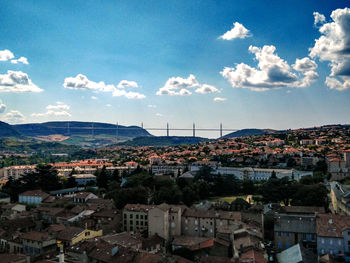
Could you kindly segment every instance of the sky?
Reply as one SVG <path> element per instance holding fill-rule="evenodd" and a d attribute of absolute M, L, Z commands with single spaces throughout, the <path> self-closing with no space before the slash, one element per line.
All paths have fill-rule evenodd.
<path fill-rule="evenodd" d="M 283 129 L 309 127 L 327 124 L 349 124 L 350 120 L 350 12 L 348 1 L 309 0 L 261 1 L 197 1 L 177 0 L 172 1 L 134 0 L 124 1 L 70 0 L 4 0 L 0 5 L 0 120 L 10 123 L 32 123 L 61 120 L 106 122 L 149 127 L 166 127 L 167 122 L 171 128 L 191 128 L 194 122 L 197 128 L 218 128 L 221 122 L 224 129 L 260 128 Z M 219 137 L 218 132 L 196 132 L 199 137 Z M 171 131 L 171 135 L 192 135 L 191 131 Z M 157 135 L 165 135 L 165 131 L 152 131 Z"/>

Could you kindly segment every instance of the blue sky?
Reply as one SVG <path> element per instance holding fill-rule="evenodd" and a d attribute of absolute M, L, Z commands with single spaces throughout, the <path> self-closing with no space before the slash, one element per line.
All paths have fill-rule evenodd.
<path fill-rule="evenodd" d="M 142 121 L 146 127 L 160 127 L 169 122 L 171 127 L 191 128 L 194 121 L 197 127 L 218 127 L 220 122 L 227 128 L 272 128 L 276 129 L 295 128 L 337 123 L 349 123 L 350 100 L 350 59 L 347 50 L 348 39 L 346 35 L 350 21 L 350 10 L 346 9 L 348 1 L 134 1 L 47 1 L 13 0 L 0 3 L 0 119 L 11 123 L 62 120 L 96 121 L 138 126 Z M 338 28 L 342 29 L 343 34 L 331 34 Z M 201 133 L 200 136 L 218 136 L 213 133 Z"/>

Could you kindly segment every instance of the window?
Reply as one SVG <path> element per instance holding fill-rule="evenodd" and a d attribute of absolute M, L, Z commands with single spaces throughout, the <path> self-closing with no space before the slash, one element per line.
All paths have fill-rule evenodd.
<path fill-rule="evenodd" d="M 136 225 L 139 225 L 139 221 L 136 221 Z"/>
<path fill-rule="evenodd" d="M 130 214 L 129 217 L 131 220 L 133 218 L 133 214 Z"/>
<path fill-rule="evenodd" d="M 198 220 L 196 218 L 195 223 L 195 225 L 198 225 Z"/>
<path fill-rule="evenodd" d="M 278 248 L 281 249 L 282 249 L 282 246 L 283 248 L 282 242 L 278 242 Z"/>
<path fill-rule="evenodd" d="M 138 213 L 137 215 L 136 213 L 136 219 L 140 218 L 139 217 Z"/>
<path fill-rule="evenodd" d="M 146 214 L 145 216 L 145 220 L 147 220 L 148 216 Z"/>
<path fill-rule="evenodd" d="M 128 215 L 124 214 L 124 218 L 127 218 L 127 216 Z"/>
<path fill-rule="evenodd" d="M 329 242 L 332 246 L 333 243 L 333 239 L 330 239 Z"/>
<path fill-rule="evenodd" d="M 322 244 L 326 243 L 325 242 L 324 238 L 322 238 L 321 241 Z"/>
<path fill-rule="evenodd" d="M 143 219 L 143 215 L 140 215 L 140 219 Z"/>
<path fill-rule="evenodd" d="M 90 234 L 90 232 L 85 232 L 85 236 L 89 236 Z"/>

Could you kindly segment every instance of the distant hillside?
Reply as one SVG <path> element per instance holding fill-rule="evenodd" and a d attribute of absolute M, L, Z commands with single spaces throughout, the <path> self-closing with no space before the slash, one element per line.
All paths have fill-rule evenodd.
<path fill-rule="evenodd" d="M 177 136 L 161 136 L 157 137 L 155 136 L 153 137 L 140 137 L 127 141 L 118 144 L 116 145 L 131 146 L 135 147 L 138 146 L 156 146 L 160 147 L 169 146 L 174 146 L 184 144 L 196 144 L 203 141 L 209 141 L 209 139 L 197 137 Z"/>
<path fill-rule="evenodd" d="M 19 137 L 22 135 L 19 132 L 10 125 L 4 122 L 0 121 L 0 137 Z"/>
<path fill-rule="evenodd" d="M 136 126 L 126 126 L 118 125 L 118 132 L 117 130 L 117 125 L 105 123 L 91 122 L 63 121 L 58 122 L 48 122 L 44 123 L 24 124 L 13 125 L 13 127 L 23 135 L 32 137 L 39 136 L 46 136 L 54 134 L 58 134 L 67 136 L 82 135 L 111 135 L 116 136 L 117 132 L 118 136 L 125 137 L 133 138 L 141 136 L 152 136 L 146 130 Z"/>
<path fill-rule="evenodd" d="M 228 138 L 241 137 L 257 135 L 261 135 L 273 133 L 276 131 L 269 129 L 243 129 L 231 133 L 224 136 L 221 138 Z"/>

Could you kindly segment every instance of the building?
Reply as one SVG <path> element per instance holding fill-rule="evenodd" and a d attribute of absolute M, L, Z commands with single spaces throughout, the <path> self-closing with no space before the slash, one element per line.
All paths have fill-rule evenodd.
<path fill-rule="evenodd" d="M 317 240 L 316 233 L 316 215 L 294 214 L 277 214 L 274 219 L 275 219 L 274 226 L 274 238 L 276 247 L 281 251 L 282 250 L 287 249 L 296 244 L 301 243 L 306 247 L 315 249 Z"/>
<path fill-rule="evenodd" d="M 348 216 L 328 214 L 319 214 L 316 219 L 317 231 L 317 251 L 320 256 L 325 254 L 329 254 L 336 257 L 343 257 L 346 252 L 346 254 L 350 253 L 350 217 Z"/>
<path fill-rule="evenodd" d="M 32 232 L 25 233 L 20 236 L 21 244 L 22 242 L 23 253 L 32 256 L 34 256 L 46 253 L 51 251 L 55 251 L 56 249 L 56 239 L 47 233 L 38 232 L 34 231 L 30 231 Z"/>
<path fill-rule="evenodd" d="M 92 182 L 96 183 L 96 176 L 95 176 L 92 174 L 76 174 L 72 175 L 74 178 L 78 186 L 84 185 L 84 186 Z"/>
<path fill-rule="evenodd" d="M 328 171 L 331 175 L 331 180 L 341 180 L 349 176 L 350 176 L 350 148 L 349 150 L 345 150 L 343 154 L 343 159 L 337 158 L 331 158 L 327 160 L 328 170 Z"/>
<path fill-rule="evenodd" d="M 318 262 L 317 259 L 316 255 L 311 251 L 305 248 L 300 244 L 297 244 L 281 252 L 276 255 L 278 263 L 292 263 L 290 262 L 297 263 L 314 263 Z"/>
<path fill-rule="evenodd" d="M 33 165 L 21 165 L 17 166 L 13 166 L 7 167 L 0 169 L 0 177 L 7 179 L 11 177 L 14 179 L 18 179 L 19 178 L 23 175 L 27 173 L 30 173 L 35 171 L 35 166 Z"/>
<path fill-rule="evenodd" d="M 148 230 L 148 213 L 150 209 L 154 207 L 154 206 L 149 205 L 135 204 L 129 204 L 125 205 L 122 212 L 123 228 L 124 231 L 131 232 L 139 231 Z"/>
<path fill-rule="evenodd" d="M 349 215 L 350 217 L 350 187 L 341 184 L 338 182 L 334 181 L 330 183 L 330 188 L 331 206 L 332 212 L 336 214 Z"/>
<path fill-rule="evenodd" d="M 89 192 L 80 192 L 76 193 L 73 197 L 73 202 L 76 203 L 85 203 L 89 200 L 91 199 L 95 199 L 99 198 L 94 194 Z"/>
<path fill-rule="evenodd" d="M 65 229 L 59 232 L 57 236 L 57 240 L 58 242 L 63 244 L 65 247 L 74 245 L 75 244 L 81 241 L 97 237 L 102 236 L 102 230 L 96 230 L 98 231 L 93 230 L 85 229 L 77 227 L 66 227 Z"/>
<path fill-rule="evenodd" d="M 286 177 L 290 179 L 299 180 L 305 176 L 311 176 L 313 175 L 312 171 L 303 171 L 292 169 L 276 169 L 258 168 L 246 167 L 242 168 L 230 167 L 218 167 L 211 173 L 216 174 L 220 174 L 224 176 L 227 175 L 233 175 L 237 178 L 241 180 L 245 179 L 249 179 L 255 181 L 268 180 L 274 172 L 277 178 L 282 178 Z"/>
<path fill-rule="evenodd" d="M 46 199 L 50 196 L 46 193 L 41 190 L 33 190 L 31 191 L 27 191 L 23 193 L 19 194 L 19 203 L 34 204 L 40 204 Z"/>
<path fill-rule="evenodd" d="M 239 212 L 233 212 L 214 210 L 199 210 L 187 208 L 183 211 L 181 222 L 181 231 L 182 235 L 188 236 L 209 237 L 215 237 L 217 233 L 217 228 L 227 226 L 240 224 L 242 220 L 241 213 Z"/>
<path fill-rule="evenodd" d="M 150 236 L 157 235 L 161 237 L 166 240 L 168 240 L 172 237 L 181 235 L 181 218 L 183 207 L 179 206 L 171 206 L 166 204 L 162 204 L 149 209 L 148 214 L 149 221 L 148 228 L 148 235 Z"/>
<path fill-rule="evenodd" d="M 178 176 L 178 174 L 182 174 L 185 168 L 185 166 L 177 165 L 153 165 L 152 164 L 151 169 L 152 174 L 157 175 L 171 175 Z"/>

